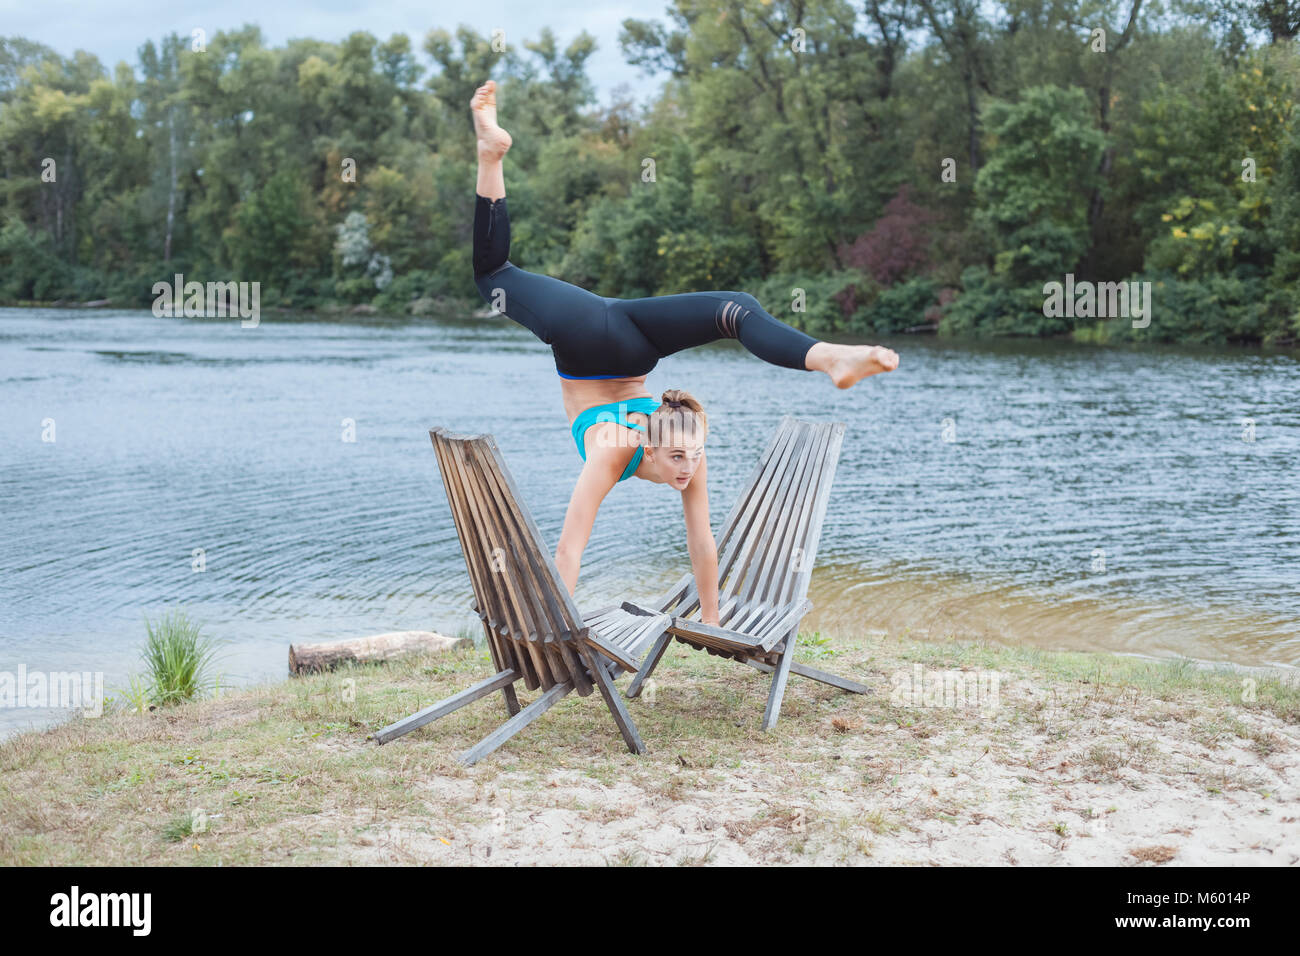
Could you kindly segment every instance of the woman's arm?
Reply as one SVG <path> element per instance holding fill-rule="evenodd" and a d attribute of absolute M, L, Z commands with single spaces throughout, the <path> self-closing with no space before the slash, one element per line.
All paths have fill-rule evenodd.
<path fill-rule="evenodd" d="M 573 490 L 556 551 L 555 562 L 570 595 L 574 594 L 580 570 L 581 558 L 589 539 L 600 504 L 616 483 L 626 465 L 626 461 L 620 464 L 612 453 L 616 449 L 600 447 L 597 442 L 589 442 L 586 461 Z"/>
<path fill-rule="evenodd" d="M 706 624 L 719 625 L 718 588 L 718 567 L 716 545 L 710 525 L 707 484 L 707 453 L 703 453 L 698 469 L 685 489 L 681 491 L 687 534 L 687 543 L 700 602 L 701 620 Z"/>

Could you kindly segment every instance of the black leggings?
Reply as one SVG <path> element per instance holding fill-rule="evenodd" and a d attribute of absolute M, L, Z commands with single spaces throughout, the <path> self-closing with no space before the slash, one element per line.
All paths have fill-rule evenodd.
<path fill-rule="evenodd" d="M 505 199 L 490 200 L 476 194 L 472 263 L 478 289 L 487 302 L 551 346 L 559 375 L 569 378 L 614 378 L 646 375 L 663 356 L 723 338 L 736 338 L 753 354 L 773 365 L 806 370 L 805 356 L 816 339 L 772 317 L 749 293 L 724 291 L 688 293 L 632 299 L 606 298 L 555 278 L 522 270 L 508 262 L 510 227 Z"/>

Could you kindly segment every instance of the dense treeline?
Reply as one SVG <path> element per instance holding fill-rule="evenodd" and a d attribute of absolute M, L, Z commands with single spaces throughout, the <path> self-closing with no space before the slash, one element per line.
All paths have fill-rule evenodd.
<path fill-rule="evenodd" d="M 776 314 L 813 332 L 873 335 L 934 329 L 949 335 L 1062 335 L 1088 340 L 1293 342 L 1300 334 L 1300 89 L 1300 0 L 1202 0 L 1164 8 L 1142 0 L 864 0 L 674 0 L 667 23 L 626 20 L 619 39 L 625 58 L 668 77 L 644 108 L 623 93 L 598 106 L 585 67 L 595 43 L 585 32 L 562 50 L 549 30 L 533 41 L 432 29 L 419 57 L 403 34 L 384 41 L 358 31 L 339 44 L 300 39 L 271 50 L 253 26 L 204 38 L 166 36 L 110 71 L 84 51 L 67 59 L 23 38 L 0 39 L 0 300 L 151 302 L 153 284 L 182 272 L 187 279 L 261 282 L 261 303 L 297 307 L 368 303 L 384 311 L 425 313 L 480 304 L 469 271 L 475 155 L 467 100 L 487 76 L 501 83 L 502 122 L 516 140 L 506 164 L 517 262 L 615 297 L 745 287 Z M 1112 283 L 1151 282 L 1149 322 L 1101 316 L 1096 307 L 1045 308 L 1047 283 Z"/>

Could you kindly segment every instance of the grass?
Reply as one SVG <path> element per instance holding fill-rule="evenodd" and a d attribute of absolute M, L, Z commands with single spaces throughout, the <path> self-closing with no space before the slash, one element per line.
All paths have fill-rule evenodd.
<path fill-rule="evenodd" d="M 599 698 L 570 695 L 479 765 L 466 769 L 454 759 L 506 717 L 499 694 L 475 703 L 382 748 L 366 738 L 375 730 L 483 679 L 491 666 L 482 647 L 284 680 L 138 714 L 125 700 L 102 715 L 0 741 L 0 865 L 210 865 L 531 861 L 555 853 L 617 865 L 759 862 L 861 862 L 899 844 L 992 819 L 1038 841 L 1046 831 L 1058 845 L 1076 839 L 1060 811 L 1071 782 L 1108 787 L 1107 804 L 1155 782 L 1185 785 L 1210 802 L 1270 789 L 1258 769 L 1242 761 L 1297 753 L 1300 686 L 1261 675 L 1244 701 L 1240 674 L 1170 662 L 1003 647 L 973 642 L 818 636 L 800 651 L 800 659 L 869 684 L 875 693 L 855 696 L 792 676 L 777 729 L 759 730 L 769 678 L 753 669 L 673 644 L 658 669 L 656 699 L 627 702 L 649 752 L 628 754 Z M 917 663 L 928 669 L 996 670 L 1003 675 L 1000 706 L 988 717 L 966 708 L 901 708 L 890 704 L 890 676 Z M 172 618 L 156 628 L 163 663 L 177 689 L 202 686 L 195 630 Z M 989 799 L 988 788 L 1006 783 L 1000 802 Z M 1161 861 L 1164 852 L 1128 857 Z"/>
<path fill-rule="evenodd" d="M 205 695 L 219 691 L 219 677 L 212 672 L 212 663 L 218 644 L 201 634 L 201 626 L 183 611 L 173 610 L 165 614 L 157 624 L 145 620 L 147 638 L 142 653 L 145 675 L 129 675 L 127 687 L 117 689 L 117 694 L 132 712 L 139 714 L 158 706 L 167 707 L 196 700 Z"/>

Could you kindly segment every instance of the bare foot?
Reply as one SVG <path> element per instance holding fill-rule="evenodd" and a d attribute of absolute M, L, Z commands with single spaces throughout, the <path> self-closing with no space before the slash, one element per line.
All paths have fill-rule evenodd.
<path fill-rule="evenodd" d="M 512 136 L 497 124 L 496 81 L 489 80 L 477 89 L 471 101 L 471 109 L 477 137 L 477 147 L 480 160 L 491 162 L 500 162 L 512 144 Z"/>
<path fill-rule="evenodd" d="M 880 346 L 838 346 L 842 351 L 834 357 L 826 371 L 838 388 L 847 389 L 863 378 L 876 374 L 895 370 L 899 363 L 899 357 L 893 350 Z"/>

